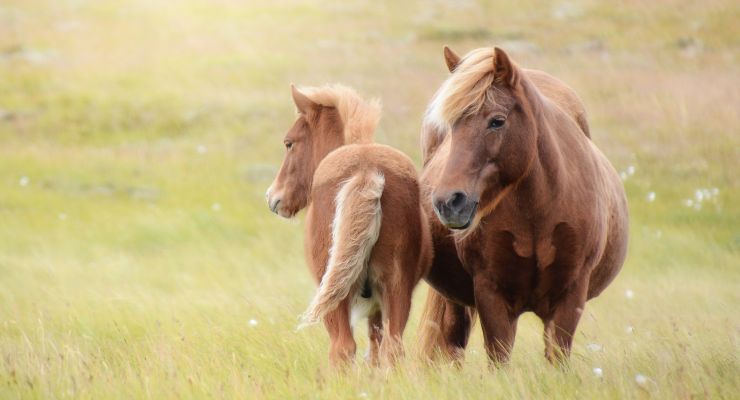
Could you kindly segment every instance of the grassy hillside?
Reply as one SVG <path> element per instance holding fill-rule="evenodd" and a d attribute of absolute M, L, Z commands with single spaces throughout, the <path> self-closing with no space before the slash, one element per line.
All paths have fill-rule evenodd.
<path fill-rule="evenodd" d="M 572 2 L 356 2 L 195 0 L 73 1 L 6 0 L 0 4 L 0 398 L 90 398 L 239 397 L 278 398 L 737 398 L 740 387 L 740 176 L 740 24 L 740 6 L 736 1 Z M 376 140 L 399 148 L 419 160 L 418 132 L 424 107 L 446 76 L 441 48 L 446 43 L 461 54 L 476 47 L 500 45 L 522 66 L 546 70 L 575 87 L 588 107 L 593 139 L 624 175 L 632 219 L 630 251 L 623 272 L 606 292 L 587 306 L 569 367 L 559 370 L 544 362 L 540 322 L 530 314 L 522 318 L 511 365 L 488 372 L 477 326 L 463 368 L 429 367 L 410 356 L 393 372 L 374 371 L 360 364 L 346 374 L 335 374 L 327 368 L 328 335 L 319 327 L 296 332 L 297 318 L 312 295 L 313 286 L 303 260 L 301 218 L 286 222 L 269 213 L 262 196 L 283 158 L 282 136 L 295 118 L 288 85 L 342 82 L 383 100 L 384 113 Z M 427 289 L 420 285 L 405 343 L 414 353 L 418 316 Z M 364 350 L 365 328 L 356 331 Z"/>

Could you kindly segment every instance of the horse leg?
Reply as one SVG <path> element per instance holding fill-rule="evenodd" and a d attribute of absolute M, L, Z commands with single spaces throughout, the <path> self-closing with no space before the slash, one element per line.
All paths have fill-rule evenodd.
<path fill-rule="evenodd" d="M 380 347 L 381 363 L 387 366 L 392 366 L 399 357 L 403 356 L 404 351 L 402 339 L 403 332 L 409 317 L 411 305 L 411 297 L 412 291 L 405 287 L 389 287 L 383 294 L 382 304 L 386 330 Z"/>
<path fill-rule="evenodd" d="M 447 233 L 443 237 L 436 240 L 434 250 L 434 260 L 425 279 L 430 285 L 421 320 L 421 351 L 430 360 L 440 356 L 456 362 L 462 360 L 475 317 L 475 302 L 472 278 L 464 269 L 457 255 L 456 250 Z"/>
<path fill-rule="evenodd" d="M 420 333 L 420 350 L 430 360 L 434 360 L 437 356 L 441 356 L 452 361 L 457 362 L 462 361 L 476 313 L 474 308 L 463 306 L 449 300 L 430 286 L 421 318 Z"/>
<path fill-rule="evenodd" d="M 484 343 L 489 359 L 496 365 L 508 362 L 513 347 L 518 319 L 510 310 L 510 308 L 503 296 L 495 291 L 495 286 L 485 278 L 477 277 L 474 280 L 474 288 L 476 305 L 481 323 L 484 336 Z"/>
<path fill-rule="evenodd" d="M 344 300 L 336 309 L 328 313 L 324 319 L 324 322 L 331 341 L 329 356 L 330 365 L 336 368 L 354 360 L 356 349 L 356 343 L 353 337 L 350 323 L 349 308 L 348 300 Z"/>
<path fill-rule="evenodd" d="M 550 318 L 543 321 L 545 328 L 544 334 L 545 338 L 545 356 L 552 363 L 561 362 L 567 360 L 570 354 L 574 335 L 581 316 L 584 310 L 587 292 L 587 288 L 577 288 L 568 293 L 564 298 L 554 309 Z"/>
<path fill-rule="evenodd" d="M 380 361 L 379 354 L 383 336 L 383 331 L 382 312 L 378 311 L 368 318 L 368 325 L 369 347 L 365 358 L 367 362 L 374 366 L 378 366 Z"/>
<path fill-rule="evenodd" d="M 442 350 L 447 357 L 454 362 L 461 362 L 464 357 L 464 353 L 470 336 L 472 326 L 475 316 L 475 312 L 473 308 L 460 305 L 446 300 L 445 309 L 441 327 L 440 326 L 443 340 Z"/>

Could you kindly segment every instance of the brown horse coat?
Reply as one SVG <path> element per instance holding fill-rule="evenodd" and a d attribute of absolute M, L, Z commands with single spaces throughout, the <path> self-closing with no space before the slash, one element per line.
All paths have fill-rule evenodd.
<path fill-rule="evenodd" d="M 371 143 L 380 108 L 376 103 L 363 101 L 350 89 L 340 86 L 301 90 L 293 89 L 293 96 L 300 113 L 298 119 L 285 138 L 287 153 L 280 171 L 267 195 L 269 207 L 278 214 L 290 217 L 307 205 L 305 252 L 314 277 L 319 285 L 316 295 L 303 317 L 304 325 L 323 320 L 331 338 L 330 362 L 335 365 L 354 358 L 356 346 L 352 333 L 353 322 L 361 317 L 369 317 L 370 350 L 368 354 L 371 361 L 390 363 L 403 352 L 402 334 L 409 316 L 412 291 L 418 282 L 426 273 L 432 257 L 431 238 L 426 217 L 420 205 L 420 192 L 416 170 L 408 157 L 390 147 Z"/>
<path fill-rule="evenodd" d="M 487 350 L 493 361 L 506 361 L 513 345 L 518 316 L 525 311 L 534 311 L 545 323 L 546 354 L 550 361 L 569 354 L 574 332 L 587 300 L 596 296 L 611 282 L 621 268 L 626 254 L 628 221 L 626 201 L 621 181 L 610 163 L 588 138 L 589 133 L 582 104 L 570 88 L 541 72 L 519 69 L 501 49 L 477 49 L 461 60 L 447 49 L 446 56 L 452 75 L 433 99 L 427 114 L 422 141 L 425 154 L 425 166 L 422 177 L 427 205 L 433 206 L 438 218 L 430 217 L 435 246 L 435 258 L 427 280 L 439 293 L 430 292 L 425 312 L 424 339 L 428 347 L 438 346 L 455 357 L 466 344 L 472 318 L 465 306 L 476 309 L 480 316 Z"/>

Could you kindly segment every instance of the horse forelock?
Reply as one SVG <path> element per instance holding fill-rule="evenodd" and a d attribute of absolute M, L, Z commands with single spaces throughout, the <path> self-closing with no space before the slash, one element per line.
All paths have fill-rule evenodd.
<path fill-rule="evenodd" d="M 464 117 L 475 114 L 488 102 L 495 102 L 495 91 L 493 87 L 494 77 L 494 60 L 495 52 L 493 48 L 481 48 L 472 51 L 465 56 L 455 70 L 442 85 L 433 98 L 428 107 L 425 114 L 424 123 L 432 129 L 436 134 L 445 136 L 454 122 Z"/>
<path fill-rule="evenodd" d="M 343 125 L 343 133 L 345 144 L 360 143 L 369 143 L 373 141 L 374 133 L 380 117 L 381 105 L 379 99 L 364 100 L 351 88 L 337 84 L 318 87 L 311 87 L 301 88 L 301 92 L 314 102 L 320 105 L 328 107 L 334 107 L 337 111 Z"/>

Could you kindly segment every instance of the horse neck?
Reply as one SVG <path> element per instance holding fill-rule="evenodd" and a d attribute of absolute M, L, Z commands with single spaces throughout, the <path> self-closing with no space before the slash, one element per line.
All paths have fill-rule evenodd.
<path fill-rule="evenodd" d="M 532 111 L 537 136 L 536 147 L 529 169 L 517 186 L 516 193 L 520 204 L 528 208 L 529 215 L 537 216 L 542 213 L 547 213 L 562 195 L 567 178 L 564 162 L 556 136 L 555 114 L 558 110 L 548 99 L 541 95 L 531 82 L 524 83 Z"/>
<path fill-rule="evenodd" d="M 308 173 L 309 181 L 307 187 L 309 188 L 308 201 L 309 205 L 312 201 L 310 188 L 313 186 L 314 175 L 319 165 L 328 154 L 340 147 L 346 144 L 342 128 L 341 126 L 331 126 L 321 129 L 317 129 L 318 134 L 313 137 L 311 145 L 312 145 L 312 158 L 311 163 L 307 165 L 310 170 Z"/>

